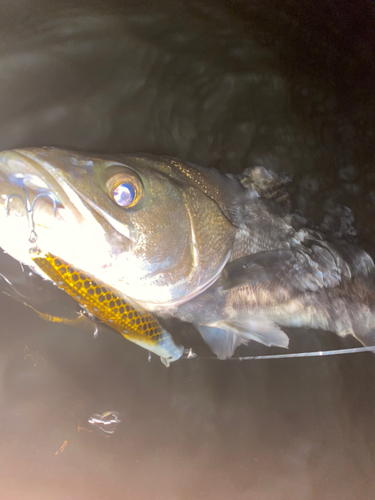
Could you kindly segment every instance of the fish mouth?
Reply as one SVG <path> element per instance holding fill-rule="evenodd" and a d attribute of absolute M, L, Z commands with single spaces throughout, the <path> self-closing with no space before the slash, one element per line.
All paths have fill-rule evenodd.
<path fill-rule="evenodd" d="M 39 148 L 37 149 L 16 149 L 0 153 L 0 193 L 5 204 L 9 205 L 12 197 L 25 197 L 30 198 L 30 204 L 38 197 L 38 210 L 43 212 L 43 207 L 45 212 L 53 206 L 53 215 L 66 222 L 82 223 L 86 222 L 99 223 L 108 235 L 108 225 L 128 241 L 128 243 L 136 241 L 136 232 L 129 227 L 119 223 L 104 210 L 74 186 L 74 174 L 84 169 L 77 168 L 68 152 L 54 148 Z M 82 156 L 79 166 L 89 168 L 93 166 L 93 161 Z M 1 183 L 6 183 L 13 188 L 13 192 L 9 187 L 4 195 Z"/>
<path fill-rule="evenodd" d="M 130 232 L 123 229 L 122 234 L 118 234 L 118 228 L 114 227 L 116 221 L 107 220 L 106 213 L 98 207 L 73 184 L 79 176 L 90 174 L 90 160 L 82 155 L 82 166 L 74 164 L 75 159 L 67 152 L 54 148 L 6 150 L 0 153 L 0 247 L 14 258 L 28 265 L 32 265 L 29 256 L 32 238 L 41 250 L 58 255 L 86 272 L 111 267 L 119 254 L 129 251 L 133 245 Z M 83 161 L 86 159 L 86 167 Z"/>
<path fill-rule="evenodd" d="M 66 181 L 62 182 L 57 174 L 58 170 L 54 167 L 37 159 L 35 154 L 26 150 L 13 150 L 0 153 L 0 196 L 7 213 L 11 213 L 19 216 L 24 217 L 27 212 L 27 200 L 32 209 L 37 209 L 33 205 L 34 200 L 38 197 L 38 212 L 46 213 L 55 217 L 60 221 L 64 220 L 63 213 L 69 210 L 70 220 L 73 218 L 76 222 L 83 222 L 83 215 L 79 209 L 72 201 L 71 197 L 67 195 L 66 185 Z M 14 198 L 22 199 L 24 203 L 24 210 L 12 202 Z M 46 217 L 43 217 L 43 224 L 46 225 Z M 40 224 L 40 217 L 37 224 Z"/>

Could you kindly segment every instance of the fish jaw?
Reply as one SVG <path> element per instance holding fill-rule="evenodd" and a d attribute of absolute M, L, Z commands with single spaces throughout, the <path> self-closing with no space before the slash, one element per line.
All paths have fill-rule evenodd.
<path fill-rule="evenodd" d="M 217 279 L 230 256 L 236 230 L 211 192 L 201 188 L 200 179 L 194 182 L 181 172 L 181 165 L 169 164 L 161 158 L 148 155 L 126 155 L 93 157 L 53 148 L 36 148 L 8 151 L 0 153 L 0 172 L 4 178 L 0 186 L 0 205 L 4 205 L 10 195 L 23 196 L 26 189 L 31 201 L 44 190 L 52 192 L 57 201 L 56 217 L 46 196 L 37 200 L 35 211 L 35 230 L 38 237 L 38 245 L 41 250 L 55 254 L 154 311 L 167 309 L 173 304 L 180 304 L 201 293 Z M 17 197 L 13 197 L 7 221 L 5 211 L 0 209 L 0 220 L 6 230 L 0 237 L 0 246 L 18 260 L 30 265 L 28 253 L 30 229 L 23 204 Z M 146 193 L 144 203 L 132 211 L 117 206 L 109 196 L 104 178 L 114 165 L 138 175 L 142 180 Z M 216 177 L 212 182 L 212 191 L 216 192 Z M 234 191 L 231 184 L 227 197 Z"/>
<path fill-rule="evenodd" d="M 0 245 L 3 250 L 17 260 L 33 267 L 33 263 L 29 256 L 31 227 L 25 204 L 28 197 L 30 205 L 39 194 L 33 209 L 34 230 L 37 236 L 37 243 L 39 248 L 60 255 L 69 262 L 75 262 L 78 267 L 82 263 L 91 268 L 102 267 L 109 263 L 111 250 L 106 240 L 104 229 L 91 212 L 63 179 L 57 178 L 45 169 L 41 163 L 33 158 L 32 153 L 14 150 L 1 152 L 0 159 L 0 222 L 2 230 L 0 236 Z M 88 253 L 81 251 L 83 243 L 86 248 L 95 248 L 95 252 Z M 47 195 L 41 197 L 42 192 Z"/>

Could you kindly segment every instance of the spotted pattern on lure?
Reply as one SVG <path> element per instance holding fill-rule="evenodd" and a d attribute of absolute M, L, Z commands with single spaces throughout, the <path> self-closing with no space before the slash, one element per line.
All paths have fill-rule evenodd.
<path fill-rule="evenodd" d="M 64 291 L 85 307 L 88 312 L 107 325 L 114 329 L 127 339 L 161 356 L 162 362 L 168 366 L 169 362 L 180 357 L 183 349 L 176 346 L 171 336 L 149 312 L 134 307 L 120 296 L 116 291 L 78 270 L 60 258 L 48 253 L 35 253 L 32 259 L 39 268 Z M 171 355 L 167 357 L 163 356 L 166 352 Z"/>

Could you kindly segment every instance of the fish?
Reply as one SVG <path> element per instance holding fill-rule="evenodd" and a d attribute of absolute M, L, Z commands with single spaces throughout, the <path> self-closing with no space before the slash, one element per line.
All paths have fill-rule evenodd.
<path fill-rule="evenodd" d="M 0 153 L 0 247 L 17 260 L 35 269 L 44 277 L 56 282 L 60 279 L 37 265 L 35 252 L 31 251 L 36 236 L 38 249 L 44 259 L 65 262 L 76 273 L 82 273 L 109 290 L 118 298 L 158 318 L 176 318 L 193 324 L 219 359 L 231 358 L 239 345 L 254 341 L 269 346 L 288 348 L 289 338 L 282 328 L 301 327 L 331 331 L 342 337 L 351 335 L 364 345 L 375 345 L 375 291 L 373 285 L 374 262 L 368 253 L 352 242 L 327 237 L 324 233 L 295 222 L 283 178 L 260 167 L 248 169 L 239 175 L 226 174 L 174 158 L 147 154 L 97 155 L 46 147 L 9 150 Z M 109 322 L 111 305 L 107 303 L 101 318 Z M 182 356 L 182 347 L 177 346 L 172 361 Z M 25 210 L 24 199 L 27 194 L 31 210 Z M 91 309 L 91 313 L 98 318 L 99 312 Z"/>

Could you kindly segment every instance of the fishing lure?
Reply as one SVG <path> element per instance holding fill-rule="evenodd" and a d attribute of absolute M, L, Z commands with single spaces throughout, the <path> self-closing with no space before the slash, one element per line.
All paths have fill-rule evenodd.
<path fill-rule="evenodd" d="M 160 356 L 162 363 L 167 366 L 172 362 L 180 358 L 183 353 L 183 347 L 175 344 L 172 337 L 159 323 L 156 318 L 146 311 L 132 304 L 111 288 L 74 267 L 60 258 L 48 252 L 45 253 L 34 247 L 31 251 L 31 257 L 36 266 L 58 286 L 78 302 L 87 312 L 118 332 L 124 337 L 130 341 Z"/>

